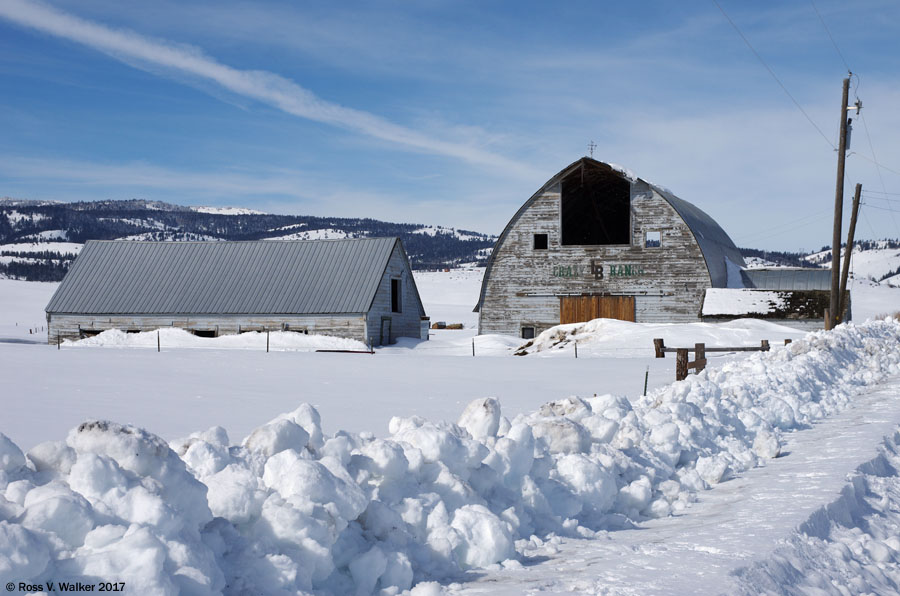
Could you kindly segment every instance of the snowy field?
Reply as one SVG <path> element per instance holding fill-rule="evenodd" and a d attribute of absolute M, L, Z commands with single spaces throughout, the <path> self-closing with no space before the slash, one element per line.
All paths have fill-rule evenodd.
<path fill-rule="evenodd" d="M 900 590 L 900 454 L 900 408 L 900 323 L 882 321 L 809 335 L 755 320 L 727 325 L 639 325 L 604 320 L 566 331 L 567 342 L 549 332 L 518 358 L 519 339 L 475 334 L 479 270 L 415 275 L 430 319 L 463 324 L 464 330 L 435 330 L 429 342 L 406 340 L 370 355 L 314 353 L 337 345 L 333 339 L 270 336 L 270 354 L 262 334 L 207 340 L 173 332 L 161 334 L 162 352 L 156 353 L 156 334 L 104 334 L 84 342 L 47 346 L 42 311 L 56 285 L 0 280 L 0 373 L 3 377 L 0 452 L 0 579 L 7 581 L 125 581 L 129 593 L 400 594 L 562 593 L 627 594 L 739 593 L 886 594 Z M 668 345 L 748 345 L 770 339 L 772 352 L 711 357 L 708 371 L 673 385 L 674 359 L 654 360 L 651 338 L 664 337 Z M 900 309 L 900 289 L 857 283 L 853 296 L 855 321 Z M 649 394 L 641 395 L 649 366 Z"/>
<path fill-rule="evenodd" d="M 529 412 L 556 398 L 611 393 L 635 399 L 642 393 L 648 367 L 648 391 L 666 385 L 674 379 L 674 358 L 653 359 L 652 338 L 662 336 L 671 347 L 704 341 L 711 345 L 758 345 L 762 338 L 777 344 L 803 335 L 798 331 L 758 321 L 726 325 L 639 325 L 609 321 L 614 330 L 580 341 L 577 360 L 571 343 L 524 358 L 510 356 L 523 341 L 506 336 L 476 336 L 477 314 L 471 311 L 477 300 L 482 270 L 416 273 L 420 293 L 432 321 L 464 324 L 463 330 L 432 330 L 429 342 L 405 339 L 392 346 L 376 349 L 375 355 L 314 353 L 315 349 L 365 349 L 354 342 L 286 333 L 271 333 L 269 354 L 264 333 L 202 339 L 178 330 L 164 330 L 160 336 L 161 353 L 157 353 L 157 333 L 125 334 L 113 331 L 79 342 L 64 343 L 61 350 L 45 344 L 44 308 L 57 285 L 0 280 L 1 338 L 38 344 L 0 343 L 7 395 L 40 397 L 36 399 L 13 399 L 4 409 L 2 431 L 24 449 L 61 436 L 88 418 L 105 418 L 146 428 L 169 441 L 214 424 L 223 427 L 238 440 L 271 418 L 309 402 L 322 414 L 326 431 L 370 432 L 386 437 L 391 417 L 419 415 L 432 420 L 454 421 L 468 402 L 479 397 L 497 397 L 510 415 Z M 712 368 L 734 356 L 719 355 L 710 359 Z"/>

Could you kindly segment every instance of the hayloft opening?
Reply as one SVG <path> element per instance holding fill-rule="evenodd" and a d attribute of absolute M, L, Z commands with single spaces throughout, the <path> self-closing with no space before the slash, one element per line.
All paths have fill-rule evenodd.
<path fill-rule="evenodd" d="M 566 245 L 603 245 L 630 244 L 630 183 L 611 169 L 587 164 L 584 164 L 563 178 L 561 185 L 561 244 Z"/>

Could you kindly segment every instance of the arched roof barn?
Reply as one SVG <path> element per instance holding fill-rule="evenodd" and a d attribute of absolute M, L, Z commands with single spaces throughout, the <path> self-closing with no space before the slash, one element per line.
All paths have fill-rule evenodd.
<path fill-rule="evenodd" d="M 480 333 L 530 334 L 556 324 L 600 316 L 645 321 L 698 320 L 704 289 L 729 286 L 729 261 L 732 284 L 740 284 L 739 267 L 744 265 L 740 252 L 722 228 L 701 209 L 667 191 L 608 164 L 585 157 L 564 168 L 522 205 L 504 229 L 488 262 L 478 304 Z"/>

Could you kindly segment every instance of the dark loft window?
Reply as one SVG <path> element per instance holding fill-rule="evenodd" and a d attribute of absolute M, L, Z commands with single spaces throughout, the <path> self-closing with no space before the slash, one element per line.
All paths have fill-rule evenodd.
<path fill-rule="evenodd" d="M 600 165 L 585 163 L 564 178 L 561 183 L 561 244 L 566 245 L 603 245 L 630 244 L 630 183 L 611 169 Z"/>
<path fill-rule="evenodd" d="M 544 250 L 548 249 L 548 234 L 545 233 L 541 234 L 534 234 L 533 239 L 533 248 L 536 250 Z"/>
<path fill-rule="evenodd" d="M 530 326 L 526 327 L 521 327 L 521 335 L 522 339 L 533 339 L 535 336 L 535 328 Z"/>
<path fill-rule="evenodd" d="M 401 279 L 391 279 L 391 311 L 397 313 L 401 312 Z"/>

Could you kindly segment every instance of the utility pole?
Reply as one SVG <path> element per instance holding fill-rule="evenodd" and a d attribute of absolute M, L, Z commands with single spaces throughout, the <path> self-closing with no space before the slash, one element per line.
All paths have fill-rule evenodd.
<path fill-rule="evenodd" d="M 834 214 L 830 307 L 830 321 L 826 321 L 826 329 L 833 328 L 840 317 L 840 301 L 839 296 L 840 274 L 840 249 L 842 221 L 844 174 L 846 153 L 848 100 L 850 76 L 843 81 L 840 129 L 840 135 L 838 151 L 838 163 Z"/>
<path fill-rule="evenodd" d="M 855 189 L 855 194 L 853 200 L 849 230 L 847 244 L 847 251 L 845 255 L 842 269 L 839 296 L 839 313 L 836 319 L 840 323 L 844 318 L 844 312 L 847 307 L 844 300 L 847 284 L 851 257 L 853 248 L 854 238 L 861 193 L 862 184 L 857 183 Z"/>

